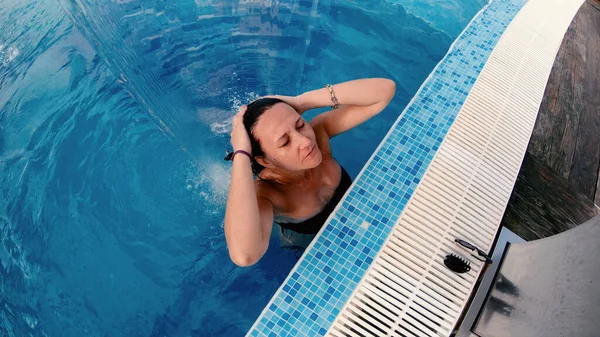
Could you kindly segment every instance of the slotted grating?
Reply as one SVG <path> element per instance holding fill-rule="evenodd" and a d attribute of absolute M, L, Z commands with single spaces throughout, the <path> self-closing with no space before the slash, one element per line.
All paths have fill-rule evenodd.
<path fill-rule="evenodd" d="M 454 244 L 454 238 L 462 238 L 489 252 L 517 176 L 529 140 L 552 65 L 566 29 L 583 1 L 579 0 L 530 0 L 517 15 L 496 46 L 440 148 L 383 247 L 328 332 L 328 336 L 446 336 L 450 335 L 471 293 L 482 264 Z M 465 274 L 454 274 L 443 265 L 443 258 L 450 253 L 458 254 L 470 261 L 472 270 Z"/>

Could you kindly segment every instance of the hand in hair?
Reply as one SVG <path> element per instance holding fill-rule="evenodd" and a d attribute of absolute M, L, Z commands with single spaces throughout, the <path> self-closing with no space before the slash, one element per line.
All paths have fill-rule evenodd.
<path fill-rule="evenodd" d="M 262 98 L 273 98 L 282 100 L 293 108 L 301 115 L 307 110 L 304 106 L 302 101 L 299 96 L 293 96 L 273 95 L 269 95 Z"/>
<path fill-rule="evenodd" d="M 252 149 L 249 136 L 245 128 L 243 120 L 244 115 L 247 109 L 247 106 L 242 106 L 236 115 L 233 119 L 233 125 L 231 135 L 231 143 L 234 151 L 242 150 L 252 154 Z"/>

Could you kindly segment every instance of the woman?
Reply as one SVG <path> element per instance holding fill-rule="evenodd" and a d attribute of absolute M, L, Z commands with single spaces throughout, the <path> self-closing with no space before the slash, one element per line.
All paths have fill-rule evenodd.
<path fill-rule="evenodd" d="M 350 177 L 334 158 L 331 152 L 330 139 L 363 123 L 383 110 L 394 96 L 396 83 L 388 79 L 370 78 L 346 82 L 307 92 L 295 97 L 283 96 L 267 96 L 242 107 L 233 120 L 231 143 L 234 149 L 232 175 L 225 217 L 224 229 L 230 256 L 233 262 L 241 267 L 255 264 L 267 250 L 274 221 L 279 224 L 282 245 L 306 247 L 318 232 L 351 183 Z M 320 114 L 307 123 L 301 116 L 305 111 L 332 105 L 333 110 Z M 258 177 L 255 181 L 253 173 Z"/>

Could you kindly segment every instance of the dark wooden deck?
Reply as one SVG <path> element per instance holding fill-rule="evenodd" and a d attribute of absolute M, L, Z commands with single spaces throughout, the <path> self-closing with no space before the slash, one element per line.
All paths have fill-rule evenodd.
<path fill-rule="evenodd" d="M 502 224 L 528 241 L 556 234 L 585 222 L 600 212 L 600 105 L 600 0 L 587 0 L 579 10 L 566 33 L 555 61 L 546 89 L 526 156 L 506 211 Z"/>

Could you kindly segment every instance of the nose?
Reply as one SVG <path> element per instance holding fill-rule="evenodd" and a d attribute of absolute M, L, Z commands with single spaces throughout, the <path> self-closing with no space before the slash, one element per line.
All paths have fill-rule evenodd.
<path fill-rule="evenodd" d="M 299 137 L 299 146 L 301 150 L 308 148 L 310 148 L 312 144 L 312 142 L 309 138 L 305 136 L 300 134 Z"/>

